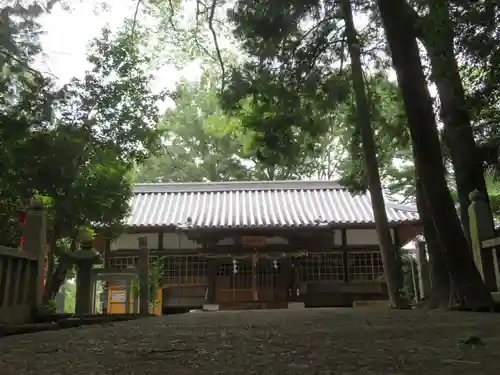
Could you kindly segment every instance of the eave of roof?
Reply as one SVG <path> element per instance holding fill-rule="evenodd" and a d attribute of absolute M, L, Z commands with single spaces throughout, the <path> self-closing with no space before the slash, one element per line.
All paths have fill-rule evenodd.
<path fill-rule="evenodd" d="M 354 195 L 336 181 L 263 181 L 249 182 L 235 181 L 233 182 L 201 183 L 178 183 L 138 184 L 134 186 L 134 194 L 131 204 L 131 214 L 124 225 L 128 227 L 139 228 L 156 227 L 186 230 L 194 229 L 279 228 L 310 228 L 333 227 L 343 225 L 360 225 L 375 224 L 369 196 L 365 194 Z M 402 205 L 386 200 L 387 217 L 392 225 L 419 223 L 416 207 Z"/>

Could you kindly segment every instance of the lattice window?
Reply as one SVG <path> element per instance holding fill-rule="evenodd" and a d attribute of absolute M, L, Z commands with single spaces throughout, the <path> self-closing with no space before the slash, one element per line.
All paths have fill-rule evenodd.
<path fill-rule="evenodd" d="M 381 255 L 379 251 L 374 251 L 372 252 L 354 252 L 348 253 L 348 265 L 349 281 L 364 281 L 383 280 L 384 273 Z"/>
<path fill-rule="evenodd" d="M 110 264 L 110 268 L 121 269 L 126 268 L 132 266 L 137 266 L 139 259 L 139 257 L 135 256 L 130 256 L 128 257 L 116 257 L 110 258 L 109 262 Z M 149 264 L 151 265 L 153 262 L 159 260 L 158 256 L 149 256 Z"/>
<path fill-rule="evenodd" d="M 281 274 L 282 262 L 277 259 L 271 259 L 261 258 L 258 263 L 256 272 L 257 274 L 257 284 L 259 288 L 271 288 L 278 284 Z"/>
<path fill-rule="evenodd" d="M 217 270 L 217 276 L 232 276 L 233 274 L 233 264 L 227 263 L 221 263 L 223 264 L 219 264 L 219 266 Z"/>
<path fill-rule="evenodd" d="M 302 281 L 345 281 L 343 257 L 341 253 L 317 253 L 313 254 L 310 254 L 302 259 Z"/>
<path fill-rule="evenodd" d="M 251 259 L 236 259 L 236 268 L 238 272 L 234 273 L 234 269 L 233 258 L 225 260 L 219 264 L 217 273 L 219 285 L 224 288 L 243 289 L 252 289 L 252 263 Z"/>
<path fill-rule="evenodd" d="M 133 257 L 129 256 L 131 257 L 118 257 L 110 258 L 109 260 L 109 264 L 110 268 L 117 269 L 122 269 L 127 268 L 131 266 L 135 266 L 137 264 L 138 258 L 139 257 Z"/>
<path fill-rule="evenodd" d="M 164 269 L 165 283 L 171 285 L 202 285 L 207 283 L 208 265 L 206 258 L 202 258 L 197 256 L 170 256 L 164 258 Z"/>

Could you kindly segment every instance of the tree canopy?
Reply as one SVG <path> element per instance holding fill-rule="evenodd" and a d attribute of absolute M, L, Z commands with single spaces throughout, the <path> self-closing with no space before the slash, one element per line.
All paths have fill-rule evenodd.
<path fill-rule="evenodd" d="M 468 211 L 470 191 L 478 190 L 490 206 L 489 223 L 499 216 L 499 76 L 500 36 L 498 4 L 494 0 L 477 2 L 459 0 L 285 1 L 174 1 L 153 0 L 136 2 L 136 9 L 117 31 L 106 26 L 87 48 L 88 72 L 60 87 L 51 76 L 34 69 L 34 59 L 44 50 L 38 38 L 43 29 L 38 19 L 59 2 L 8 2 L 0 8 L 0 93 L 0 232 L 3 243 L 18 246 L 17 212 L 25 209 L 27 201 L 36 195 L 45 201 L 50 219 L 47 299 L 51 297 L 70 270 L 58 256 L 77 247 L 79 229 L 97 226 L 116 233 L 128 212 L 133 182 L 163 182 L 302 179 L 339 179 L 355 192 L 370 191 L 388 283 L 393 304 L 398 304 L 398 266 L 393 261 L 383 195 L 389 191 L 403 201 L 417 203 L 436 279 L 441 281 L 431 305 L 442 304 L 452 292 L 457 302 L 476 308 L 491 306 L 492 300 L 472 258 Z M 193 61 L 201 63 L 202 77 L 177 80 L 173 88 L 155 93 L 152 67 L 168 63 L 180 68 Z M 170 94 L 171 106 L 161 113 L 158 105 Z"/>

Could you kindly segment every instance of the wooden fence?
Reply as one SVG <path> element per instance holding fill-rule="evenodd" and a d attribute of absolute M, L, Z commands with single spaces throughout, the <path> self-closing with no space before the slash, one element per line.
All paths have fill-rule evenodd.
<path fill-rule="evenodd" d="M 27 214 L 23 233 L 24 239 L 23 249 L 11 248 L 0 246 L 0 324 L 18 324 L 30 322 L 35 311 L 42 307 L 43 279 L 43 266 L 45 250 L 46 221 L 42 203 L 33 201 Z"/>

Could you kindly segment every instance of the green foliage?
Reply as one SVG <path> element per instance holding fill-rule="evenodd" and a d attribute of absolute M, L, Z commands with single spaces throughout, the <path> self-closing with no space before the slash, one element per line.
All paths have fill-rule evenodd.
<path fill-rule="evenodd" d="M 167 110 L 160 124 L 166 141 L 160 156 L 150 159 L 146 165 L 140 170 L 138 180 L 145 181 L 218 181 L 238 178 L 244 180 L 247 176 L 247 169 L 238 158 L 242 151 L 241 132 L 237 120 L 224 115 L 218 106 L 216 82 L 213 75 L 204 74 L 200 82 L 195 84 L 191 84 L 185 81 L 180 83 L 177 88 L 175 98 L 175 108 Z"/>
<path fill-rule="evenodd" d="M 490 204 L 495 220 L 500 221 L 500 179 L 496 171 L 491 167 L 485 174 L 485 178 L 487 190 L 489 196 Z"/>
<path fill-rule="evenodd" d="M 18 143 L 50 118 L 51 108 L 45 104 L 51 100 L 50 95 L 46 89 L 47 80 L 37 71 L 30 66 L 34 58 L 40 51 L 39 34 L 41 30 L 37 20 L 44 10 L 37 4 L 26 4 L 22 2 L 5 2 L 0 9 L 0 170 L 2 174 L 0 181 L 0 238 L 3 244 L 14 246 L 19 245 L 19 236 L 17 224 L 16 211 L 23 210 L 27 200 L 31 197 L 31 192 L 25 190 L 22 183 L 17 177 L 20 169 L 28 166 L 15 163 L 19 155 Z"/>
<path fill-rule="evenodd" d="M 155 308 L 158 302 L 156 298 L 158 291 L 161 287 L 164 279 L 164 259 L 160 257 L 160 259 L 150 262 L 149 267 L 148 281 L 149 287 L 149 296 L 150 300 L 149 303 Z M 131 287 L 131 293 L 134 298 L 138 298 L 140 293 L 140 286 L 138 280 L 133 280 Z"/>
<path fill-rule="evenodd" d="M 451 16 L 454 23 L 456 38 L 456 47 L 463 63 L 461 67 L 464 84 L 468 92 L 468 109 L 472 118 L 476 137 L 480 147 L 480 157 L 486 163 L 498 169 L 500 164 L 498 151 L 500 144 L 499 132 L 500 116 L 500 106 L 498 99 L 500 92 L 500 42 L 500 15 L 495 1 L 485 1 L 483 6 L 471 2 L 451 8 Z"/>
<path fill-rule="evenodd" d="M 140 51 L 141 35 L 136 32 L 132 33 L 126 28 L 113 37 L 110 30 L 105 28 L 100 38 L 93 41 L 87 60 L 92 64 L 92 68 L 81 82 L 74 81 L 75 89 L 78 93 L 70 103 L 79 105 L 83 112 L 80 119 L 90 130 L 98 132 L 104 147 L 114 149 L 124 162 L 141 162 L 150 156 L 157 148 L 159 144 L 157 128 L 158 114 L 157 103 L 165 98 L 166 93 L 154 94 L 150 87 L 154 77 L 144 71 L 151 60 Z"/>
<path fill-rule="evenodd" d="M 25 208 L 29 199 L 35 195 L 44 199 L 49 219 L 49 236 L 50 248 L 46 299 L 50 299 L 59 288 L 68 270 L 64 262 L 57 262 L 56 255 L 75 250 L 80 228 L 90 228 L 97 223 L 107 228 L 118 228 L 129 209 L 128 202 L 132 194 L 130 173 L 134 165 L 142 162 L 157 151 L 160 138 L 157 128 L 158 118 L 158 102 L 164 99 L 165 93 L 155 94 L 150 88 L 153 77 L 145 72 L 149 59 L 141 52 L 142 33 L 132 33 L 127 26 L 113 35 L 106 27 L 101 36 L 93 41 L 87 58 L 92 67 L 81 80 L 75 79 L 60 89 L 55 89 L 48 80 L 39 78 L 30 68 L 25 68 L 36 77 L 23 86 L 11 89 L 18 98 L 0 103 L 2 127 L 0 133 L 0 166 L 4 172 L 0 186 L 2 197 L 2 211 L 6 213 L 6 217 L 12 217 L 15 210 Z M 10 87 L 18 84 L 17 79 L 6 83 Z"/>
<path fill-rule="evenodd" d="M 340 37 L 339 29 L 332 17 L 329 22 L 319 22 L 332 16 L 330 6 L 323 13 L 319 2 L 289 2 L 285 5 L 279 2 L 262 1 L 257 4 L 252 4 L 239 0 L 230 16 L 235 24 L 235 34 L 242 43 L 243 48 L 249 58 L 243 66 L 233 69 L 227 89 L 222 96 L 223 107 L 230 113 L 239 113 L 245 104 L 250 111 L 243 114 L 242 125 L 254 133 L 253 144 L 260 162 L 272 164 L 293 165 L 301 162 L 296 159 L 297 155 L 319 153 L 317 139 L 328 131 L 330 123 L 330 115 L 337 105 L 345 100 L 349 92 L 349 82 L 345 73 L 337 68 L 338 55 L 334 42 L 325 51 L 325 43 Z M 302 22 L 308 20 L 315 21 L 313 27 L 306 29 L 302 27 Z"/>
<path fill-rule="evenodd" d="M 52 299 L 45 302 L 43 309 L 45 314 L 50 314 L 48 315 L 55 314 L 57 310 L 57 308 L 56 301 Z"/>
<path fill-rule="evenodd" d="M 243 127 L 252 135 L 251 143 L 260 162 L 282 165 L 295 165 L 301 162 L 296 156 L 305 154 L 314 159 L 324 160 L 324 154 L 331 155 L 326 149 L 334 143 L 335 157 L 328 160 L 330 169 L 334 163 L 335 173 L 344 183 L 355 191 L 365 191 L 367 186 L 361 147 L 360 135 L 356 123 L 356 110 L 349 71 L 345 66 L 346 55 L 343 24 L 336 4 L 322 1 L 299 2 L 295 1 L 284 3 L 266 1 L 255 4 L 240 0 L 230 16 L 235 24 L 235 35 L 242 41 L 244 50 L 249 57 L 246 63 L 232 71 L 231 78 L 221 99 L 225 110 L 231 114 L 240 116 Z M 379 68 L 365 73 L 370 108 L 383 177 L 387 178 L 399 150 L 409 148 L 409 136 L 406 129 L 406 119 L 398 87 L 388 79 L 382 64 L 377 64 Z M 361 32 L 359 39 L 365 44 L 373 42 L 370 28 Z"/>
<path fill-rule="evenodd" d="M 155 261 L 151 262 L 149 272 L 149 283 L 150 291 L 149 289 L 150 302 L 154 308 L 156 307 L 158 302 L 156 298 L 158 291 L 161 287 L 161 285 L 164 279 L 164 259 L 160 259 Z"/>
<path fill-rule="evenodd" d="M 315 172 L 318 164 L 310 154 L 303 153 L 295 156 L 301 162 L 291 166 L 278 160 L 274 163 L 263 164 L 259 162 L 254 142 L 254 133 L 249 129 L 243 127 L 241 118 L 249 109 L 243 107 L 241 116 L 236 113 L 232 115 L 225 114 L 219 103 L 218 96 L 219 81 L 213 73 L 205 72 L 199 82 L 191 83 L 184 81 L 178 85 L 175 97 L 175 108 L 167 110 L 160 124 L 166 141 L 160 156 L 152 158 L 138 170 L 137 180 L 147 182 L 164 181 L 188 182 L 240 180 L 253 180 L 295 178 L 309 175 Z"/>

